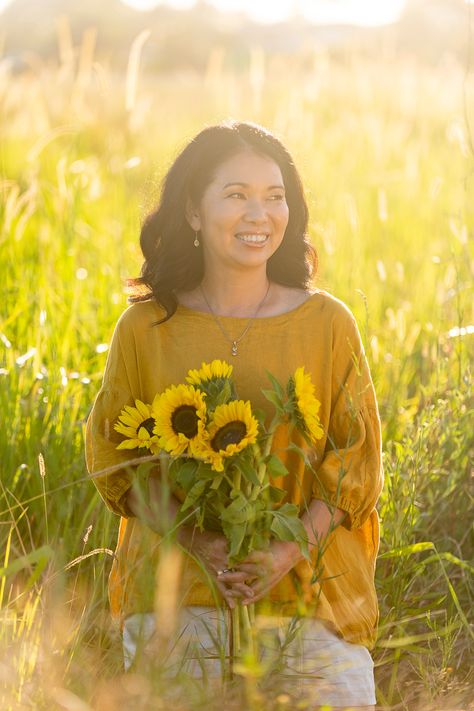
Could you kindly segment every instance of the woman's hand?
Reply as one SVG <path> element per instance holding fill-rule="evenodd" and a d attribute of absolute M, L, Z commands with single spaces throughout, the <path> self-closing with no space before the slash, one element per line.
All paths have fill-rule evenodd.
<path fill-rule="evenodd" d="M 178 541 L 189 551 L 201 561 L 210 575 L 229 607 L 235 607 L 235 597 L 247 597 L 252 594 L 251 588 L 242 580 L 237 581 L 229 588 L 225 581 L 225 577 L 230 574 L 221 572 L 228 568 L 228 542 L 224 535 L 213 531 L 201 531 L 196 528 L 182 526 L 178 531 Z"/>
<path fill-rule="evenodd" d="M 260 600 L 299 562 L 305 559 L 297 542 L 288 542 L 276 540 L 271 540 L 268 550 L 254 551 L 242 562 L 235 566 L 237 571 L 219 576 L 220 580 L 231 587 L 247 583 L 253 595 L 243 597 L 242 603 L 247 604 Z M 338 508 L 331 509 L 321 500 L 313 499 L 301 518 L 306 530 L 310 551 L 317 547 L 324 546 L 333 529 L 343 522 L 347 515 L 345 511 Z"/>
<path fill-rule="evenodd" d="M 220 582 L 230 586 L 231 593 L 235 590 L 242 599 L 242 604 L 248 604 L 262 599 L 303 557 L 297 543 L 272 540 L 268 549 L 253 552 L 242 562 L 235 566 L 235 572 L 229 572 L 219 575 Z M 245 587 L 249 589 L 250 595 L 242 594 Z"/>
<path fill-rule="evenodd" d="M 221 571 L 229 568 L 227 540 L 223 534 L 210 531 L 201 531 L 197 528 L 184 525 L 176 527 L 176 536 L 179 543 L 202 562 L 229 607 L 235 607 L 235 597 L 247 597 L 252 594 L 251 588 L 242 580 L 237 581 L 230 587 L 222 578 Z M 128 491 L 127 505 L 131 512 L 152 529 L 161 535 L 166 535 L 174 528 L 177 515 L 181 505 L 174 495 L 163 491 L 161 480 L 158 475 L 151 475 L 148 482 L 149 490 L 149 504 L 144 504 L 134 487 Z"/>

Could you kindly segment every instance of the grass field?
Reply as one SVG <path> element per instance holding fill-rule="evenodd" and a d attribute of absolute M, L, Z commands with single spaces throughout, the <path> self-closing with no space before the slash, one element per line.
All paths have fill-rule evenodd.
<path fill-rule="evenodd" d="M 237 76 L 223 71 L 218 51 L 211 54 L 207 76 L 181 75 L 146 78 L 132 65 L 127 77 L 117 76 L 100 66 L 84 47 L 78 59 L 59 65 L 36 65 L 29 74 L 14 76 L 0 70 L 1 140 L 0 264 L 3 292 L 0 307 L 0 567 L 0 708 L 5 709 L 162 709 L 152 678 L 121 674 L 120 641 L 107 615 L 106 584 L 118 522 L 105 508 L 86 476 L 83 451 L 84 422 L 99 386 L 114 323 L 126 305 L 125 277 L 137 275 L 141 264 L 138 240 L 140 222 L 157 199 L 160 179 L 179 148 L 204 124 L 230 117 L 257 121 L 276 131 L 290 147 L 303 176 L 311 212 L 310 231 L 321 261 L 317 283 L 345 301 L 358 317 L 376 385 L 384 431 L 386 486 L 379 505 L 383 526 L 377 584 L 381 608 L 380 635 L 374 652 L 380 705 L 386 709 L 439 710 L 472 708 L 472 507 L 473 407 L 472 392 L 474 235 L 474 87 L 462 68 L 446 63 L 429 70 L 407 60 L 330 59 L 318 54 L 311 64 L 252 56 L 248 70 Z M 178 709 L 217 708 L 216 702 L 188 689 L 186 699 L 175 703 Z M 265 699 L 252 696 L 239 708 L 265 709 Z"/>

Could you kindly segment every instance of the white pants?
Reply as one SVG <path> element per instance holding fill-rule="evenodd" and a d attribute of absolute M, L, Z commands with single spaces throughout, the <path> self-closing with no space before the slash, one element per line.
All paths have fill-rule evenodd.
<path fill-rule="evenodd" d="M 316 705 L 347 706 L 363 706 L 376 704 L 372 657 L 364 646 L 349 643 L 340 638 L 319 620 L 305 619 L 296 623 L 293 618 L 257 616 L 256 625 L 259 629 L 259 642 L 261 646 L 263 662 L 273 669 L 275 682 L 271 688 L 275 690 L 277 682 L 281 687 L 281 693 L 293 694 Z M 208 607 L 193 606 L 182 609 L 177 637 L 163 658 L 166 676 L 174 676 L 182 672 L 204 681 L 222 676 L 227 646 L 227 619 L 223 610 Z M 125 619 L 123 634 L 124 666 L 127 671 L 135 659 L 139 650 L 152 643 L 156 627 L 154 613 L 132 615 Z"/>

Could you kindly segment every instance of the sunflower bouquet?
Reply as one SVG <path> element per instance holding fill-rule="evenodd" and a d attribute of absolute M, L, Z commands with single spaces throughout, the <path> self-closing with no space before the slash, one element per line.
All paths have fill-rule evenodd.
<path fill-rule="evenodd" d="M 268 372 L 271 388 L 261 391 L 273 406 L 274 414 L 268 425 L 265 412 L 253 409 L 250 402 L 239 399 L 232 377 L 232 366 L 223 361 L 215 360 L 187 373 L 186 383 L 171 386 L 155 396 L 151 405 L 135 400 L 135 407 L 125 406 L 114 428 L 125 437 L 117 449 L 145 449 L 158 456 L 166 453 L 170 460 L 167 469 L 170 487 L 182 501 L 177 521 L 192 521 L 202 529 L 223 532 L 228 541 L 229 565 L 236 565 L 253 551 L 267 548 L 272 537 L 280 540 L 297 542 L 304 556 L 309 559 L 307 535 L 296 505 L 282 502 L 286 492 L 272 483 L 273 478 L 287 475 L 288 471 L 279 457 L 271 451 L 274 435 L 278 426 L 285 422 L 298 429 L 309 445 L 322 437 L 323 432 L 318 415 L 320 404 L 316 398 L 310 376 L 300 366 L 289 379 L 285 388 Z M 250 629 L 254 606 L 236 606 L 233 611 L 233 647 L 235 657 L 251 642 Z"/>

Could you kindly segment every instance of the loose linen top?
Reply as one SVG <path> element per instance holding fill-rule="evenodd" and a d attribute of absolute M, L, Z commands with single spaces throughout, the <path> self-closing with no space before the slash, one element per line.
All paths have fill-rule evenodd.
<path fill-rule="evenodd" d="M 123 498 L 132 484 L 133 468 L 120 466 L 136 453 L 115 448 L 123 438 L 113 427 L 124 405 L 134 405 L 135 398 L 150 404 L 155 395 L 171 385 L 185 382 L 188 370 L 218 358 L 232 364 L 238 396 L 267 411 L 270 419 L 273 410 L 260 389 L 271 387 L 265 371 L 271 372 L 284 387 L 296 368 L 304 365 L 314 384 L 316 396 L 321 403 L 320 418 L 325 433 L 311 453 L 312 466 L 306 465 L 296 453 L 284 449 L 289 442 L 288 428 L 280 427 L 272 448 L 285 462 L 290 474 L 273 482 L 286 491 L 286 500 L 298 505 L 302 513 L 313 497 L 348 512 L 344 522 L 331 533 L 325 546 L 317 582 L 312 581 L 314 568 L 307 560 L 298 564 L 270 591 L 265 612 L 282 615 L 308 614 L 328 622 L 348 641 L 373 646 L 378 613 L 374 582 L 375 561 L 379 542 L 379 523 L 375 506 L 382 484 L 380 423 L 374 390 L 355 319 L 343 303 L 325 291 L 316 291 L 303 303 L 285 314 L 256 318 L 239 345 L 237 357 L 231 355 L 230 346 L 211 315 L 179 305 L 177 311 L 166 323 L 155 325 L 165 312 L 154 300 L 134 304 L 125 310 L 115 327 L 102 384 L 86 424 L 86 463 L 91 476 L 113 466 L 114 470 L 92 478 L 108 508 L 121 516 L 117 548 L 109 580 L 109 592 L 112 614 L 122 620 L 129 614 L 154 610 L 154 572 L 160 560 L 160 536 L 136 518 L 128 517 Z M 200 562 L 185 553 L 178 590 L 179 604 L 216 606 L 216 595 Z M 236 339 L 247 323 L 247 318 L 220 317 L 226 331 Z M 303 447 L 302 437 L 293 431 L 291 440 Z"/>

